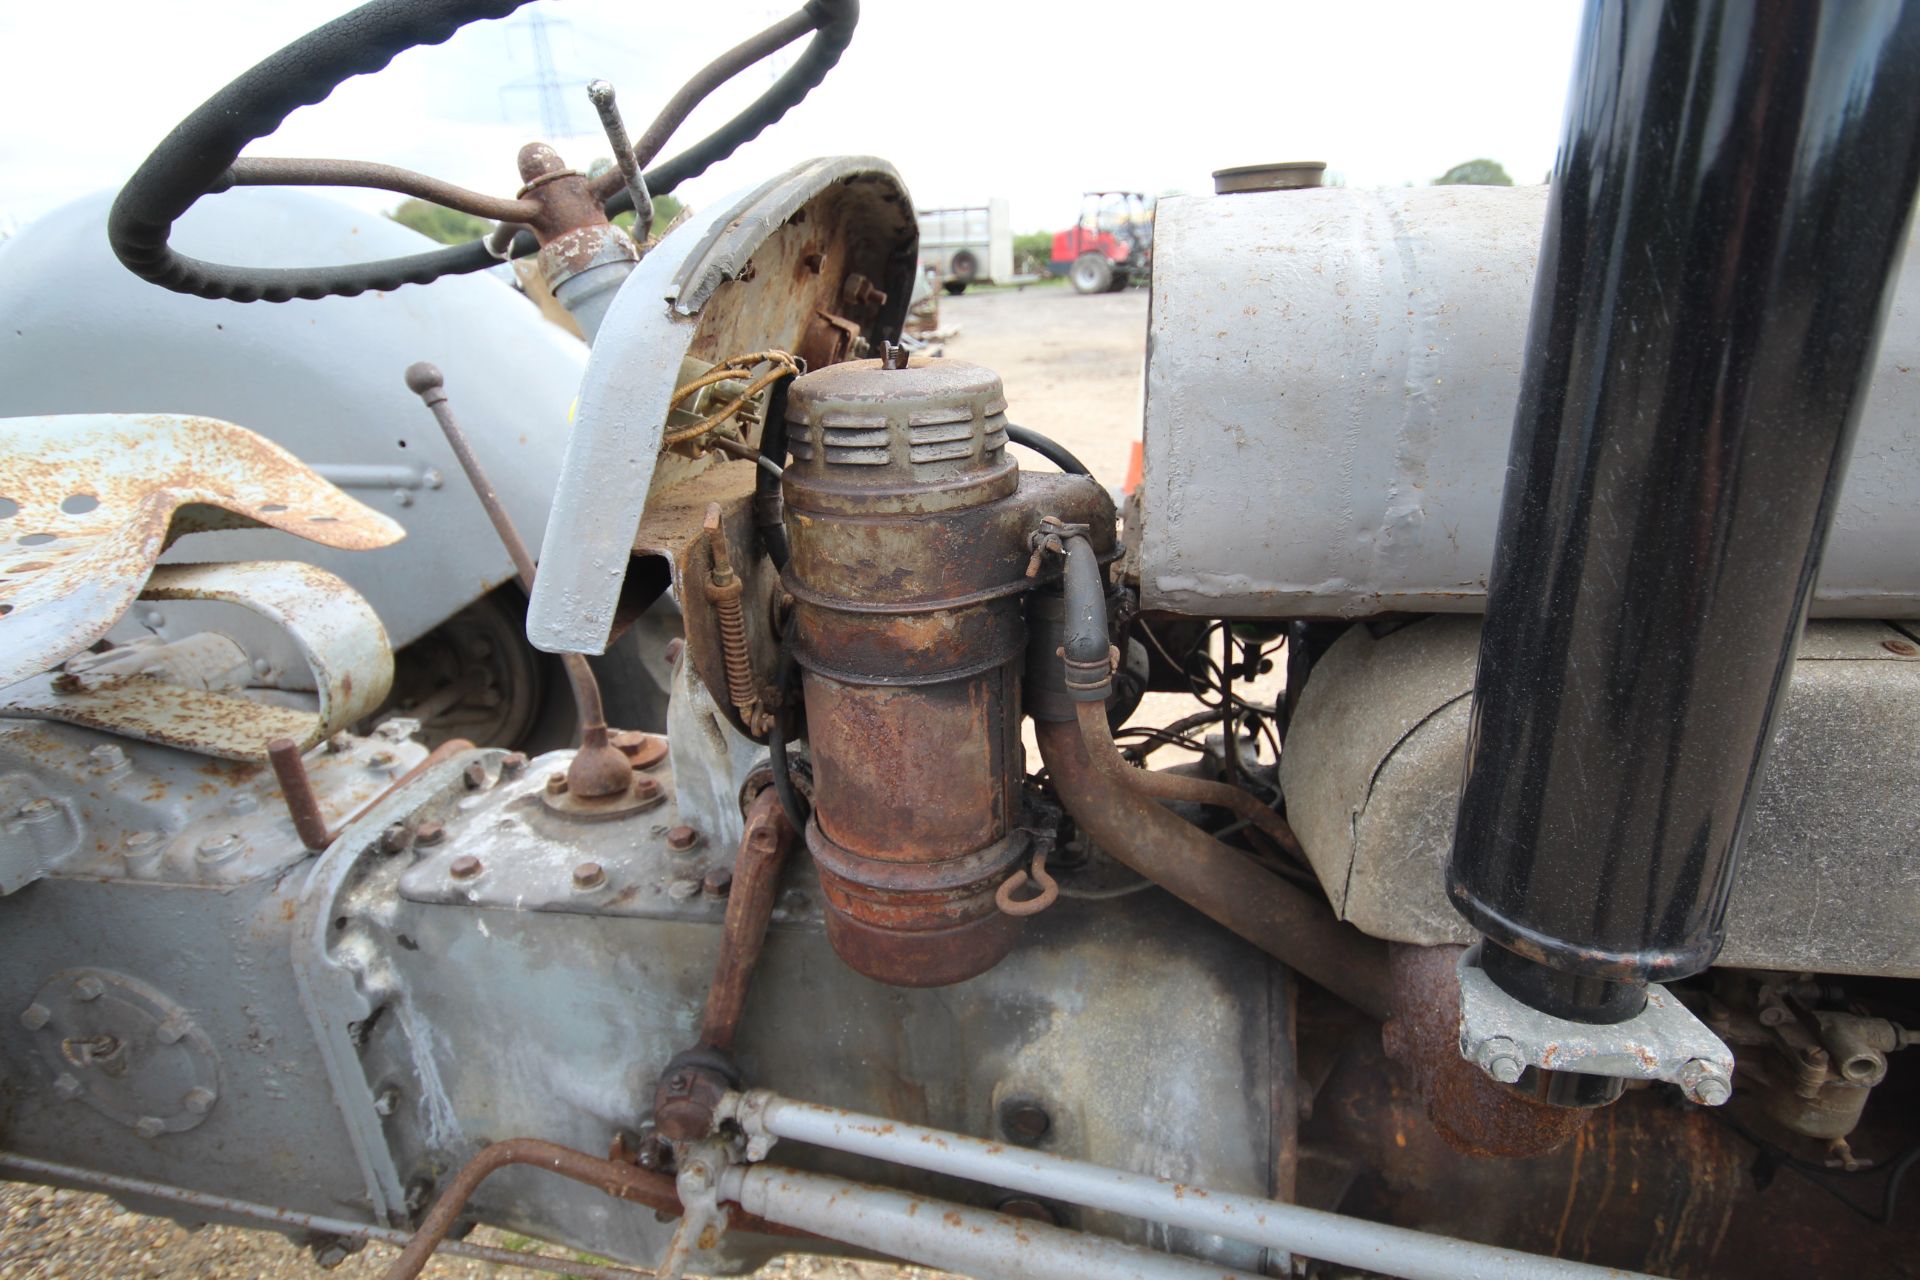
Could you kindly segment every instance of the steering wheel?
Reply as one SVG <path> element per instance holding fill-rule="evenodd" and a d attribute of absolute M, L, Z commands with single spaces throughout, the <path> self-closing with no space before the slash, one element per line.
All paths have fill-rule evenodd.
<path fill-rule="evenodd" d="M 393 166 L 342 160 L 240 158 L 243 147 L 274 132 L 294 109 L 321 102 L 346 79 L 380 70 L 409 47 L 441 44 L 469 22 L 506 17 L 528 0 L 373 0 L 289 44 L 227 85 L 172 130 L 128 181 L 112 205 L 108 239 L 118 259 L 138 276 L 176 291 L 216 299 L 277 302 L 387 290 L 487 268 L 506 256 L 521 256 L 537 248 L 534 234 L 501 235 L 427 253 L 352 265 L 285 268 L 240 267 L 202 261 L 175 252 L 167 243 L 174 223 L 203 196 L 251 185 L 331 185 L 384 189 L 498 221 L 505 233 L 520 225 L 541 229 L 547 206 L 527 196 L 544 179 L 535 179 L 514 199 L 490 196 Z M 634 208 L 624 170 L 644 171 L 644 190 L 662 195 L 717 163 L 781 118 L 823 79 L 849 43 L 858 17 L 858 0 L 808 0 L 801 9 L 713 61 L 676 94 L 620 163 L 586 186 L 608 216 Z M 651 169 L 646 168 L 695 106 L 726 80 L 810 32 L 814 35 L 792 67 L 749 107 L 711 135 Z"/>

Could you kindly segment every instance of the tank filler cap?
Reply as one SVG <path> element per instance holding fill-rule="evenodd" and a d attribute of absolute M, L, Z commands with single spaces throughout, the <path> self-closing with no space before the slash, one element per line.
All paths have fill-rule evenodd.
<path fill-rule="evenodd" d="M 1296 161 L 1292 162 L 1272 162 L 1226 168 L 1212 172 L 1216 195 L 1314 188 L 1322 186 L 1327 165 L 1325 161 Z"/>

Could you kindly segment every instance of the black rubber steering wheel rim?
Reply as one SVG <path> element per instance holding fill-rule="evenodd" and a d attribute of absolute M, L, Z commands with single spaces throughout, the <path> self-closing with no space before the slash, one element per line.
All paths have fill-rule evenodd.
<path fill-rule="evenodd" d="M 500 261 L 481 240 L 436 251 L 367 263 L 288 268 L 242 267 L 202 261 L 177 252 L 168 243 L 173 226 L 200 198 L 233 187 L 232 165 L 247 145 L 274 132 L 295 109 L 319 103 L 348 78 L 381 70 L 398 54 L 416 46 L 441 44 L 470 22 L 506 17 L 529 0 L 373 0 L 294 41 L 232 81 L 175 127 L 135 172 L 114 201 L 108 220 L 108 240 L 119 261 L 142 278 L 178 292 L 214 299 L 275 302 L 361 294 L 485 269 Z M 824 78 L 846 48 L 858 17 L 858 0 L 808 0 L 804 10 L 814 19 L 815 32 L 795 64 L 755 102 L 708 137 L 651 169 L 645 175 L 650 192 L 662 195 L 701 173 L 780 119 Z M 610 216 L 633 207 L 623 190 L 605 202 Z M 524 232 L 515 240 L 510 257 L 534 251 L 533 236 Z"/>

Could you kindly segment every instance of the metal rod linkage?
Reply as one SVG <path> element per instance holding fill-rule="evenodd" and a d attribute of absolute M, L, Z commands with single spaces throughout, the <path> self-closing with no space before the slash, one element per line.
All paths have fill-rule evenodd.
<path fill-rule="evenodd" d="M 578 653 L 562 653 L 560 657 L 576 703 L 581 743 L 567 774 L 570 791 L 579 796 L 601 798 L 621 794 L 633 783 L 625 756 L 610 745 L 601 692 L 587 659 Z M 524 591 L 532 597 L 537 564 L 451 412 L 440 369 L 428 362 L 417 362 L 406 369 L 406 385 L 419 396 L 433 414 L 509 556 Z"/>
<path fill-rule="evenodd" d="M 1627 1280 L 1636 1273 L 1446 1237 L 1246 1195 L 1190 1186 L 1170 1179 L 1108 1168 L 1072 1159 L 753 1091 L 726 1099 L 719 1114 L 737 1121 L 751 1138 L 781 1138 L 1240 1241 L 1411 1280 Z M 821 1232 L 847 1240 L 847 1225 L 835 1220 Z M 766 1215 L 781 1220 L 775 1207 Z"/>

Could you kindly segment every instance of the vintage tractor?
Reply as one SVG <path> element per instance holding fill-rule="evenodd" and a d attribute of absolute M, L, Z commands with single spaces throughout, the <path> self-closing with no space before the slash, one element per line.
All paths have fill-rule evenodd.
<path fill-rule="evenodd" d="M 1920 503 L 1920 263 L 1903 259 L 1920 172 L 1920 5 L 1590 0 L 1551 188 L 1288 189 L 1161 201 L 1146 372 L 1144 479 L 1123 513 L 1071 454 L 1019 421 L 993 371 L 897 346 L 917 261 L 912 199 L 885 161 L 824 157 L 739 191 L 647 248 L 611 223 L 749 142 L 821 81 L 854 37 L 853 0 L 816 0 L 710 64 L 631 142 L 608 85 L 591 89 L 620 167 L 591 180 L 543 143 L 523 148 L 511 198 L 368 162 L 245 157 L 290 111 L 519 0 L 376 0 L 283 49 L 184 120 L 115 198 L 107 235 L 133 274 L 184 295 L 298 309 L 531 257 L 591 342 L 537 560 L 462 419 L 482 376 L 433 351 L 383 353 L 527 591 L 526 636 L 564 670 L 580 742 L 534 758 L 377 717 L 394 670 L 379 612 L 296 539 L 377 565 L 405 530 L 242 424 L 126 404 L 0 423 L 0 1170 L 195 1222 L 263 1223 L 306 1240 L 324 1261 L 383 1240 L 403 1280 L 438 1250 L 502 1259 L 466 1229 L 483 1222 L 615 1259 L 594 1274 L 741 1274 L 789 1250 L 898 1257 L 986 1279 L 1380 1274 L 1420 1278 L 1914 1274 L 1920 1078 L 1902 1053 L 1920 1032 Z M 263 269 L 182 255 L 170 229 L 196 202 L 235 187 L 333 184 L 402 191 L 498 222 L 484 241 L 388 261 Z M 684 618 L 662 736 L 613 721 L 590 664 L 668 597 Z M 732 74 L 801 39 L 798 58 L 734 121 L 662 161 L 686 114 Z M 264 687 L 249 656 L 264 629 L 305 674 Z M 126 618 L 188 603 L 199 629 L 127 634 Z M 1148 691 L 1193 694 L 1193 715 L 1141 724 Z M 259 538 L 245 560 L 216 554 L 238 530 Z"/>

